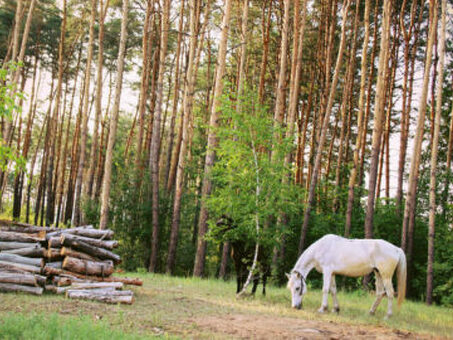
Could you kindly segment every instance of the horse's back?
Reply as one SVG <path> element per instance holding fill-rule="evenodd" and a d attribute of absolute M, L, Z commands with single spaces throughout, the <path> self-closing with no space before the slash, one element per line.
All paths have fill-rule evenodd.
<path fill-rule="evenodd" d="M 400 254 L 400 249 L 387 241 L 379 239 L 347 239 L 337 235 L 329 234 L 323 237 L 313 244 L 316 255 L 320 264 L 334 268 L 334 271 L 341 275 L 352 276 L 360 276 L 368 273 L 376 268 L 383 273 L 387 273 L 392 274 L 399 260 Z"/>

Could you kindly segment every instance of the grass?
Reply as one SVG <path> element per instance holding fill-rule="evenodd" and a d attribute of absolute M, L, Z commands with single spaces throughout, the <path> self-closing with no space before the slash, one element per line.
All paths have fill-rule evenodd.
<path fill-rule="evenodd" d="M 0 294 L 0 339 L 143 339 L 160 337 L 165 338 L 197 338 L 205 339 L 234 337 L 218 330 L 199 326 L 198 320 L 203 317 L 237 315 L 246 315 L 255 318 L 281 318 L 298 322 L 310 320 L 321 325 L 330 324 L 388 331 L 397 329 L 402 331 L 444 338 L 453 337 L 453 314 L 452 309 L 435 306 L 429 307 L 421 303 L 406 301 L 399 312 L 395 306 L 394 317 L 389 320 L 384 320 L 386 305 L 385 298 L 374 317 L 368 315 L 368 310 L 375 297 L 360 291 L 351 293 L 339 292 L 339 298 L 341 311 L 339 315 L 331 313 L 320 315 L 316 312 L 320 305 L 321 293 L 317 290 L 309 290 L 304 300 L 304 310 L 294 310 L 290 308 L 290 296 L 286 288 L 269 287 L 266 297 L 249 298 L 237 300 L 235 296 L 235 283 L 210 279 L 180 278 L 149 274 L 128 274 L 128 276 L 138 276 L 144 280 L 144 287 L 133 288 L 136 294 L 136 301 L 133 306 L 109 305 L 86 301 L 68 300 L 61 296 L 47 295 L 40 297 L 18 294 Z"/>

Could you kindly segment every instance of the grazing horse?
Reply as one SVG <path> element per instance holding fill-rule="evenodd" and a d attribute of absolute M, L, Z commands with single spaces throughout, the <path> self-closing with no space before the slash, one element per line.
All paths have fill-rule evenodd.
<path fill-rule="evenodd" d="M 334 306 L 332 311 L 339 312 L 339 307 L 336 292 L 335 275 L 342 275 L 352 277 L 364 276 L 374 272 L 376 277 L 376 299 L 369 312 L 373 314 L 386 293 L 388 300 L 387 318 L 392 315 L 392 304 L 394 293 L 392 282 L 392 277 L 396 269 L 398 280 L 398 306 L 404 301 L 406 286 L 406 258 L 403 250 L 384 240 L 370 239 L 348 239 L 335 235 L 328 234 L 314 243 L 303 252 L 290 274 L 286 274 L 289 280 L 288 285 L 292 295 L 292 307 L 300 309 L 302 305 L 303 296 L 306 292 L 306 277 L 313 268 L 323 274 L 322 304 L 319 310 L 320 314 L 328 309 L 328 293 L 331 292 Z"/>
<path fill-rule="evenodd" d="M 238 237 L 228 240 L 231 247 L 231 257 L 234 263 L 236 273 L 237 289 L 236 293 L 239 293 L 242 289 L 246 281 L 250 268 L 252 264 L 255 250 L 255 244 L 245 235 L 242 237 Z M 266 295 L 266 287 L 267 279 L 270 274 L 270 270 L 269 261 L 261 247 L 258 257 L 258 263 L 259 273 L 253 276 L 252 296 L 255 294 L 261 276 L 263 287 L 262 294 Z M 230 230 L 236 229 L 237 227 L 232 218 L 223 214 L 216 224 L 216 225 L 222 228 L 221 232 L 225 233 Z"/>

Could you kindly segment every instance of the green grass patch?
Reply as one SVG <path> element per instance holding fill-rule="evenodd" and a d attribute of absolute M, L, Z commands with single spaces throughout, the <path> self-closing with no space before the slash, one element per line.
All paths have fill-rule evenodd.
<path fill-rule="evenodd" d="M 94 321 L 87 316 L 75 317 L 64 317 L 54 313 L 47 315 L 15 313 L 8 313 L 3 315 L 0 321 L 0 338 L 13 340 L 20 339 L 48 340 L 59 339 L 72 339 L 76 340 L 95 339 L 103 339 L 116 340 L 125 339 L 129 340 L 142 339 L 143 336 L 125 333 L 119 330 L 112 330 L 110 326 L 106 322 L 100 321 Z"/>

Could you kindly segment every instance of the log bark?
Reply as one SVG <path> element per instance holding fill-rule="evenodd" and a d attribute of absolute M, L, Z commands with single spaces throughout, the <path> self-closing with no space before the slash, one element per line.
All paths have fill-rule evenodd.
<path fill-rule="evenodd" d="M 69 288 L 71 286 L 65 287 L 58 287 L 54 285 L 45 285 L 44 288 L 45 291 L 52 292 L 52 293 L 60 295 L 65 294 L 65 293 Z"/>
<path fill-rule="evenodd" d="M 62 267 L 63 261 L 53 261 L 55 262 L 50 262 L 46 263 L 46 266 L 49 267 L 58 269 L 62 269 Z"/>
<path fill-rule="evenodd" d="M 102 260 L 112 260 L 116 264 L 122 263 L 121 262 L 120 256 L 108 250 L 102 248 L 98 248 L 80 240 L 72 238 L 72 235 L 61 235 L 61 241 L 63 246 L 71 247 L 72 248 L 85 253 L 94 257 L 96 257 Z"/>
<path fill-rule="evenodd" d="M 37 246 L 33 247 L 29 247 L 16 249 L 11 249 L 3 250 L 2 253 L 14 254 L 26 257 L 37 258 L 41 257 L 45 257 L 46 249 L 41 247 L 42 246 Z"/>
<path fill-rule="evenodd" d="M 32 234 L 21 233 L 15 232 L 10 232 L 0 231 L 0 241 L 15 242 L 20 242 L 29 243 L 45 241 L 45 237 L 46 233 L 45 231 L 42 231 L 38 233 Z"/>
<path fill-rule="evenodd" d="M 113 231 L 108 229 L 104 230 L 102 230 L 91 228 L 83 227 L 79 227 L 77 228 L 63 229 L 57 230 L 53 232 L 47 234 L 47 236 L 53 237 L 55 236 L 59 236 L 62 234 L 68 234 L 97 239 L 107 240 L 111 240 L 113 237 L 114 233 Z"/>
<path fill-rule="evenodd" d="M 37 280 L 34 275 L 28 274 L 21 274 L 4 272 L 0 272 L 0 283 L 5 283 L 16 284 L 25 285 L 36 286 L 38 285 Z"/>
<path fill-rule="evenodd" d="M 47 275 L 55 275 L 66 276 L 70 278 L 74 281 L 73 278 L 77 278 L 83 281 L 109 282 L 121 282 L 127 285 L 131 285 L 142 286 L 143 282 L 140 278 L 117 277 L 104 277 L 104 278 L 97 276 L 88 276 L 60 269 L 51 268 L 46 266 L 44 269 L 44 273 Z"/>
<path fill-rule="evenodd" d="M 89 244 L 95 247 L 104 248 L 110 250 L 111 250 L 118 247 L 118 241 L 105 241 L 96 239 L 92 239 L 92 238 L 68 234 L 63 236 L 60 236 L 60 240 L 62 244 L 63 237 L 70 238 L 74 240 L 81 241 L 85 243 Z"/>
<path fill-rule="evenodd" d="M 120 295 L 113 295 L 114 292 L 107 292 L 103 294 L 81 291 L 67 291 L 67 297 L 72 299 L 93 300 L 102 302 L 107 303 L 116 304 L 120 303 L 121 304 L 132 304 L 135 300 L 133 295 L 128 295 L 124 296 Z M 122 291 L 117 293 L 123 293 Z"/>
<path fill-rule="evenodd" d="M 66 287 L 71 285 L 72 284 L 72 280 L 69 278 L 67 277 L 55 276 L 52 278 L 52 282 L 58 287 Z"/>
<path fill-rule="evenodd" d="M 53 260 L 62 259 L 61 250 L 60 248 L 48 248 L 45 253 L 45 257 L 50 260 Z"/>
<path fill-rule="evenodd" d="M 4 261 L 0 261 L 0 270 L 4 270 L 9 271 L 23 273 L 33 273 L 38 274 L 41 272 L 41 268 L 36 266 L 32 266 L 23 264 L 13 263 Z"/>
<path fill-rule="evenodd" d="M 0 230 L 3 231 L 19 232 L 24 233 L 38 233 L 43 231 L 48 232 L 53 232 L 58 230 L 58 229 L 50 227 L 45 227 L 35 226 L 31 224 L 13 221 L 5 220 L 0 220 Z"/>
<path fill-rule="evenodd" d="M 26 248 L 37 248 L 41 246 L 38 244 L 27 243 L 21 242 L 0 242 L 0 251 L 16 250 Z"/>
<path fill-rule="evenodd" d="M 63 257 L 68 256 L 85 260 L 96 261 L 101 261 L 101 260 L 95 257 L 89 255 L 82 252 L 77 251 L 73 249 L 65 247 L 62 247 L 60 251 L 60 255 Z"/>
<path fill-rule="evenodd" d="M 32 287 L 23 285 L 4 283 L 0 283 L 0 291 L 7 292 L 23 292 L 36 295 L 42 295 L 43 291 L 43 288 L 39 287 Z"/>
<path fill-rule="evenodd" d="M 89 295 L 96 295 L 103 296 L 101 295 L 110 296 L 132 296 L 135 294 L 130 290 L 124 290 L 126 291 L 117 290 L 113 287 L 100 288 L 94 289 L 73 289 L 72 287 L 68 287 L 70 288 L 66 291 L 66 295 L 72 294 L 73 293 L 77 293 Z"/>
<path fill-rule="evenodd" d="M 106 276 L 110 276 L 113 272 L 114 269 L 112 264 L 104 262 L 98 262 L 83 260 L 76 258 L 70 257 L 66 257 L 63 262 L 63 269 L 78 273 L 87 275 Z"/>
<path fill-rule="evenodd" d="M 73 283 L 71 288 L 74 289 L 84 290 L 91 289 L 103 289 L 108 288 L 119 289 L 123 289 L 124 285 L 122 282 L 98 282 L 90 283 L 92 282 L 88 282 L 86 283 Z"/>
<path fill-rule="evenodd" d="M 15 263 L 29 265 L 33 266 L 42 267 L 44 266 L 44 260 L 41 258 L 29 258 L 14 254 L 4 253 L 0 253 L 0 261 L 10 262 Z"/>
<path fill-rule="evenodd" d="M 46 285 L 47 281 L 47 277 L 42 275 L 39 275 L 35 274 L 34 276 L 36 280 L 38 285 L 42 287 L 44 287 Z"/>
<path fill-rule="evenodd" d="M 62 242 L 60 237 L 52 237 L 48 239 L 48 247 L 51 248 L 61 248 L 62 246 Z"/>

